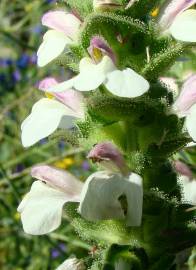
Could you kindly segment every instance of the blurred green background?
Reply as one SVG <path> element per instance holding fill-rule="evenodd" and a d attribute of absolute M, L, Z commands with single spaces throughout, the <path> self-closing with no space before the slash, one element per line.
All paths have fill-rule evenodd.
<path fill-rule="evenodd" d="M 80 241 L 66 221 L 65 219 L 60 229 L 49 235 L 37 237 L 37 236 L 32 237 L 23 233 L 20 217 L 16 210 L 19 203 L 26 192 L 28 192 L 33 180 L 29 174 L 31 166 L 38 163 L 44 163 L 54 165 L 60 168 L 67 169 L 72 172 L 81 179 L 85 179 L 89 173 L 90 167 L 89 163 L 85 159 L 85 153 L 80 149 L 74 149 L 59 138 L 51 140 L 47 139 L 28 149 L 24 149 L 21 144 L 20 135 L 20 124 L 29 113 L 32 106 L 43 94 L 38 91 L 36 86 L 39 81 L 46 76 L 65 73 L 60 67 L 55 67 L 51 66 L 43 69 L 38 69 L 36 65 L 36 52 L 38 47 L 41 42 L 45 28 L 41 26 L 40 21 L 43 13 L 56 7 L 55 1 L 51 1 L 1 0 L 0 3 L 0 269 L 5 270 L 22 270 L 26 269 L 31 270 L 37 270 L 54 269 L 72 254 L 81 257 L 89 252 L 90 248 L 89 244 Z"/>
<path fill-rule="evenodd" d="M 22 147 L 20 137 L 20 124 L 29 113 L 34 102 L 38 100 L 42 95 L 36 88 L 37 83 L 46 76 L 64 75 L 65 71 L 60 67 L 53 65 L 39 70 L 36 65 L 36 51 L 42 39 L 45 28 L 41 26 L 40 19 L 45 11 L 56 8 L 56 1 L 42 0 L 38 1 L 14 0 L 1 0 L 0 3 L 0 269 L 5 270 L 50 270 L 54 269 L 68 257 L 73 254 L 80 258 L 84 256 L 91 250 L 92 246 L 88 243 L 82 242 L 65 219 L 60 228 L 56 231 L 48 235 L 32 237 L 23 233 L 19 215 L 16 210 L 19 203 L 23 195 L 28 191 L 33 180 L 29 174 L 31 166 L 38 163 L 42 163 L 54 165 L 60 168 L 67 169 L 72 172 L 81 179 L 85 179 L 93 168 L 86 159 L 83 149 L 75 149 L 71 146 L 65 143 L 61 138 L 45 139 L 31 148 L 25 149 Z M 170 72 L 165 75 L 175 78 L 179 88 L 186 77 L 196 69 L 196 56 L 195 52 L 190 51 L 190 53 L 182 58 L 175 64 Z M 176 159 L 180 159 L 188 164 L 192 169 L 193 173 L 196 173 L 195 163 L 196 159 L 196 152 L 194 147 L 176 154 Z M 190 260 L 194 263 L 195 255 L 193 254 Z M 180 269 L 187 269 L 186 264 L 185 267 Z"/>

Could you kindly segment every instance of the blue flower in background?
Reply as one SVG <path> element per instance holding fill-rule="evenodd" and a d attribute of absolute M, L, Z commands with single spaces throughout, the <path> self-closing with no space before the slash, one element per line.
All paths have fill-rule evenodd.
<path fill-rule="evenodd" d="M 32 28 L 32 32 L 36 34 L 41 34 L 43 29 L 42 25 L 39 24 L 37 25 Z"/>
<path fill-rule="evenodd" d="M 56 2 L 56 0 L 45 0 L 46 3 L 49 4 Z"/>
<path fill-rule="evenodd" d="M 21 79 L 21 74 L 19 70 L 15 70 L 12 75 L 13 81 L 16 82 L 20 81 Z"/>
<path fill-rule="evenodd" d="M 31 55 L 30 59 L 30 63 L 33 64 L 37 64 L 37 54 L 35 53 Z"/>
<path fill-rule="evenodd" d="M 66 252 L 66 245 L 62 243 L 60 243 L 57 247 L 57 248 L 52 249 L 51 252 L 51 257 L 54 259 L 58 257 Z"/>
<path fill-rule="evenodd" d="M 17 67 L 22 69 L 27 67 L 30 61 L 30 56 L 26 54 L 22 54 L 22 56 L 16 61 L 16 65 Z"/>
<path fill-rule="evenodd" d="M 1 59 L 0 60 L 0 66 L 3 67 L 7 67 L 12 65 L 13 64 L 13 60 L 9 58 L 3 58 Z"/>

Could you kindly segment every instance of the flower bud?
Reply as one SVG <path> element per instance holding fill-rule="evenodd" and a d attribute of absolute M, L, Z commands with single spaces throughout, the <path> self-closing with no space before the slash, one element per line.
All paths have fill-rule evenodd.
<path fill-rule="evenodd" d="M 122 4 L 120 0 L 94 0 L 93 3 L 94 10 L 99 11 L 110 11 L 114 10 L 119 9 L 122 7 Z"/>
<path fill-rule="evenodd" d="M 98 162 L 107 170 L 114 172 L 119 172 L 119 170 L 122 174 L 127 175 L 129 171 L 124 158 L 122 154 L 120 152 L 112 143 L 108 142 L 104 142 L 96 145 L 94 147 L 89 153 L 87 157 L 93 161 L 94 162 Z"/>
<path fill-rule="evenodd" d="M 88 49 L 88 51 L 92 59 L 96 62 L 100 62 L 102 59 L 104 55 L 106 55 L 110 57 L 114 63 L 116 62 L 115 55 L 114 53 L 107 43 L 102 37 L 98 36 L 94 36 L 91 40 L 90 45 Z"/>
<path fill-rule="evenodd" d="M 84 270 L 86 269 L 83 262 L 75 258 L 71 258 L 66 260 L 65 259 L 64 263 L 59 266 L 56 270 Z"/>
<path fill-rule="evenodd" d="M 177 159 L 174 163 L 175 168 L 177 172 L 183 175 L 189 177 L 187 178 L 192 179 L 193 176 L 192 173 L 191 169 L 184 163 L 178 160 Z"/>

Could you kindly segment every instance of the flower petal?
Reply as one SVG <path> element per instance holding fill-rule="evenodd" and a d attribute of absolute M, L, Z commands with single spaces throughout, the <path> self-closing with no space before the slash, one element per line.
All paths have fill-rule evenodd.
<path fill-rule="evenodd" d="M 122 154 L 116 146 L 110 142 L 102 142 L 104 143 L 99 143 L 94 146 L 89 153 L 87 157 L 88 158 L 92 160 L 94 162 L 98 162 L 107 170 L 114 172 L 120 172 L 124 175 L 125 175 L 129 174 L 129 170 L 124 158 Z"/>
<path fill-rule="evenodd" d="M 70 89 L 63 92 L 54 92 L 53 94 L 55 98 L 73 110 L 78 114 L 78 117 L 84 118 L 84 102 L 82 94 L 74 90 Z M 58 85 L 58 83 L 56 79 L 52 77 L 48 77 L 40 81 L 38 88 L 41 90 L 48 92 L 48 89 L 52 89 L 54 86 Z"/>
<path fill-rule="evenodd" d="M 196 180 L 189 181 L 191 180 L 186 176 L 180 176 L 179 181 L 182 185 L 182 190 L 184 194 L 184 199 L 190 203 L 196 205 Z"/>
<path fill-rule="evenodd" d="M 73 195 L 69 195 L 59 190 L 52 188 L 40 181 L 35 181 L 32 185 L 30 192 L 24 197 L 25 202 L 22 201 L 17 210 L 21 213 L 21 217 L 24 230 L 26 233 L 34 235 L 39 235 L 48 233 L 54 230 L 59 227 L 61 222 L 62 212 L 63 205 L 67 202 L 71 201 L 75 201 L 75 197 Z"/>
<path fill-rule="evenodd" d="M 69 196 L 74 196 L 78 199 L 76 200 L 79 201 L 79 197 L 82 190 L 83 185 L 84 184 L 67 171 L 61 170 L 50 166 L 44 165 L 36 166 L 34 166 L 31 171 L 31 173 L 32 177 L 45 182 L 50 185 L 64 192 Z"/>
<path fill-rule="evenodd" d="M 84 270 L 86 269 L 83 262 L 75 258 L 70 258 L 66 260 L 65 259 L 64 263 L 63 263 L 55 270 Z"/>
<path fill-rule="evenodd" d="M 111 219 L 122 219 L 126 218 L 127 224 L 129 226 L 138 226 L 141 224 L 142 212 L 143 196 L 142 179 L 139 175 L 133 174 L 128 178 L 124 178 L 121 174 L 104 172 L 105 171 L 92 174 L 87 180 L 84 185 L 81 195 L 81 200 L 79 208 L 79 211 L 84 218 L 91 221 Z M 126 217 L 119 199 L 124 195 L 125 196 L 128 204 Z"/>
<path fill-rule="evenodd" d="M 109 91 L 113 94 L 117 96 L 122 97 L 132 98 L 140 96 L 147 92 L 150 86 L 147 80 L 145 79 L 140 75 L 128 67 L 127 69 L 123 70 L 124 71 L 116 70 L 112 72 L 107 75 L 107 81 L 105 85 Z"/>
<path fill-rule="evenodd" d="M 79 212 L 80 212 L 82 216 L 88 220 L 93 221 L 108 219 L 124 219 L 124 213 L 120 203 L 118 199 L 122 193 L 122 189 L 123 179 L 120 174 L 109 174 L 103 171 L 102 172 L 98 172 L 91 175 L 86 181 L 83 188 L 81 196 L 81 200 L 79 208 Z"/>
<path fill-rule="evenodd" d="M 186 126 L 190 136 L 191 136 L 194 141 L 196 141 L 196 104 L 194 105 L 193 105 L 189 111 L 189 113 L 186 118 L 185 125 Z"/>
<path fill-rule="evenodd" d="M 39 82 L 38 89 L 43 91 L 47 91 L 48 89 L 49 88 L 53 86 L 58 84 L 58 81 L 53 77 L 47 77 L 45 78 Z"/>
<path fill-rule="evenodd" d="M 129 183 L 125 184 L 125 192 L 127 199 L 128 206 L 127 217 L 127 225 L 130 226 L 140 226 L 141 224 L 142 215 L 143 201 L 143 185 L 141 176 L 138 175 L 134 173 L 131 173 L 130 178 L 129 176 L 128 182 Z"/>
<path fill-rule="evenodd" d="M 195 147 L 196 145 L 196 143 L 195 142 L 191 142 L 189 143 L 184 147 L 190 148 L 188 147 Z"/>
<path fill-rule="evenodd" d="M 81 60 L 80 65 L 80 71 L 79 75 L 75 77 L 74 84 L 74 88 L 80 91 L 89 91 L 94 90 L 102 84 L 105 80 L 108 73 L 116 69 L 111 58 L 105 55 L 99 64 L 94 64 L 92 60 L 91 59 L 86 57 Z"/>
<path fill-rule="evenodd" d="M 57 85 L 50 86 L 47 90 L 48 92 L 55 93 L 62 92 L 67 90 L 73 88 L 74 84 L 74 79 L 76 78 L 72 78 L 70 79 L 65 81 L 57 84 Z"/>
<path fill-rule="evenodd" d="M 95 63 L 97 60 L 101 60 L 99 58 L 103 56 L 103 55 L 107 55 L 108 57 L 112 59 L 113 63 L 117 62 L 116 61 L 116 57 L 114 53 L 105 40 L 100 36 L 95 36 L 91 39 L 90 43 L 90 47 L 89 45 L 88 51 L 92 59 L 94 59 Z"/>
<path fill-rule="evenodd" d="M 65 128 L 70 128 L 74 126 L 74 119 L 78 116 L 75 112 L 63 104 L 55 100 L 44 98 L 34 104 L 31 114 L 25 119 L 21 126 L 22 132 L 22 143 L 25 148 L 34 144 L 40 140 L 48 136 L 56 130 L 60 124 L 60 123 L 65 117 L 66 121 L 66 125 Z"/>
<path fill-rule="evenodd" d="M 178 15 L 173 22 L 173 23 L 170 28 L 170 31 L 172 35 L 175 39 L 187 42 L 196 42 L 196 10 L 192 9 L 189 9 Z"/>
<path fill-rule="evenodd" d="M 181 160 L 178 160 L 174 161 L 174 166 L 176 171 L 181 174 L 186 176 L 190 179 L 194 178 L 193 177 L 193 174 L 189 166 L 185 163 L 180 161 Z"/>
<path fill-rule="evenodd" d="M 43 41 L 39 48 L 37 53 L 38 59 L 37 61 L 38 65 L 38 66 L 42 67 L 46 65 L 60 55 L 64 50 L 67 44 L 73 43 L 72 42 L 70 38 L 69 38 L 61 32 L 59 32 L 55 30 L 50 30 L 46 32 L 43 38 Z"/>
<path fill-rule="evenodd" d="M 174 0 L 169 3 L 169 4 L 166 8 L 159 22 L 162 27 L 163 28 L 165 29 L 169 27 L 172 23 L 177 15 L 178 15 L 196 3 L 196 0 Z"/>
<path fill-rule="evenodd" d="M 116 69 L 116 68 L 113 63 L 113 62 L 108 56 L 104 56 L 101 62 L 97 65 L 93 62 L 91 58 L 87 57 L 83 58 L 80 62 L 80 73 L 75 77 L 71 79 L 61 83 L 55 86 L 50 87 L 47 92 L 61 92 L 69 89 L 73 87 L 79 91 L 90 91 L 95 89 L 101 85 L 105 80 L 108 73 Z"/>
<path fill-rule="evenodd" d="M 196 75 L 192 75 L 187 79 L 182 88 L 181 92 L 179 96 L 174 104 L 174 107 L 180 115 L 184 116 L 187 115 L 188 112 L 192 105 L 196 103 Z"/>
<path fill-rule="evenodd" d="M 79 29 L 81 22 L 77 17 L 70 13 L 67 13 L 63 11 L 50 11 L 43 15 L 42 20 L 42 24 L 57 31 L 63 32 L 64 34 L 72 39 L 75 39 Z"/>
<path fill-rule="evenodd" d="M 63 92 L 55 93 L 54 94 L 55 98 L 69 107 L 76 112 L 76 115 L 80 118 L 84 118 L 84 101 L 83 97 L 81 93 L 71 89 Z"/>

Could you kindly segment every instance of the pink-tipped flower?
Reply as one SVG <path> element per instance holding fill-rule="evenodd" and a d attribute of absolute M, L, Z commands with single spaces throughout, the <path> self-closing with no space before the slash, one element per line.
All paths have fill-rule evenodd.
<path fill-rule="evenodd" d="M 177 172 L 182 175 L 186 176 L 190 179 L 194 178 L 193 177 L 193 175 L 191 169 L 184 163 L 178 160 L 177 159 L 174 163 L 174 166 Z"/>
<path fill-rule="evenodd" d="M 95 62 L 100 62 L 104 55 L 106 55 L 110 57 L 115 64 L 116 60 L 115 55 L 114 53 L 107 43 L 102 37 L 98 36 L 94 36 L 91 40 L 90 45 L 88 49 L 88 51 L 92 59 L 94 59 Z"/>
<path fill-rule="evenodd" d="M 38 60 L 38 66 L 42 67 L 46 65 L 60 55 L 65 49 L 69 44 L 73 44 L 77 39 L 79 28 L 82 22 L 75 16 L 73 14 L 62 11 L 50 11 L 42 16 L 42 24 L 51 28 L 45 33 L 43 37 L 43 41 L 39 48 L 37 52 Z"/>
<path fill-rule="evenodd" d="M 77 35 L 81 22 L 77 17 L 70 13 L 67 13 L 63 11 L 50 11 L 46 13 L 45 13 L 42 18 L 42 24 L 47 27 L 63 33 L 72 39 Z"/>
<path fill-rule="evenodd" d="M 93 4 L 94 10 L 101 11 L 110 11 L 114 10 L 119 9 L 122 7 L 122 3 L 118 0 L 93 0 Z"/>
<path fill-rule="evenodd" d="M 185 82 L 182 87 L 182 88 L 181 92 L 174 105 L 174 107 L 180 115 L 185 116 L 187 115 L 190 109 L 196 102 L 196 74 L 192 75 L 191 75 Z"/>
<path fill-rule="evenodd" d="M 105 142 L 95 145 L 93 148 L 89 153 L 87 157 L 87 158 L 91 159 L 94 162 L 98 162 L 108 170 L 113 171 L 120 171 L 122 174 L 127 175 L 129 171 L 124 158 L 121 152 L 117 149 L 115 145 L 114 145 L 110 142 Z"/>
<path fill-rule="evenodd" d="M 160 20 L 160 25 L 161 25 L 163 29 L 167 29 L 173 22 L 177 15 L 181 14 L 184 11 L 196 3 L 196 0 L 172 0 L 170 4 L 168 5 L 164 11 L 164 12 Z"/>
<path fill-rule="evenodd" d="M 18 208 L 19 213 L 20 211 L 24 230 L 27 234 L 38 235 L 49 233 L 59 227 L 61 223 L 63 207 L 66 203 L 71 202 L 80 202 L 80 195 L 83 187 L 83 183 L 81 182 L 68 172 L 61 170 L 48 166 L 40 166 L 42 165 L 33 167 L 31 174 L 35 178 L 39 180 L 34 181 L 29 192 L 23 199 Z"/>
<path fill-rule="evenodd" d="M 82 94 L 76 91 L 70 89 L 62 92 L 47 95 L 46 94 L 47 98 L 43 98 L 38 101 L 33 105 L 32 110 L 30 114 L 23 122 L 21 126 L 22 132 L 22 143 L 25 148 L 31 146 L 40 140 L 48 136 L 54 132 L 57 128 L 65 129 L 69 129 L 75 127 L 75 121 L 79 119 L 82 120 L 84 117 L 83 98 Z M 43 91 L 48 87 L 53 88 L 58 82 L 54 78 L 48 77 L 39 83 L 39 89 Z"/>
<path fill-rule="evenodd" d="M 31 175 L 38 180 L 33 182 L 30 190 L 21 202 L 17 209 L 20 213 L 24 230 L 27 234 L 38 235 L 45 234 L 51 232 L 60 226 L 63 212 L 63 206 L 69 202 L 78 202 L 79 204 L 78 212 L 85 218 L 90 221 L 113 219 L 126 219 L 127 225 L 130 226 L 139 226 L 141 223 L 143 199 L 143 186 L 141 176 L 134 173 L 124 176 L 118 172 L 104 171 L 97 172 L 90 175 L 84 184 L 81 182 L 68 172 L 44 165 L 32 167 Z M 128 204 L 127 209 L 127 213 L 125 213 L 119 199 L 122 196 L 126 196 Z M 115 154 L 116 150 L 112 148 L 114 153 L 108 156 L 112 159 L 117 153 Z M 121 158 L 115 158 L 117 164 L 122 163 Z M 61 269 L 68 264 L 64 263 Z M 71 269 L 81 269 L 72 267 Z"/>
<path fill-rule="evenodd" d="M 182 90 L 173 107 L 179 117 L 185 117 L 186 115 L 185 126 L 190 136 L 193 140 L 194 141 L 196 141 L 196 75 L 191 75 L 184 84 L 182 88 Z"/>
<path fill-rule="evenodd" d="M 72 89 L 61 92 L 55 92 L 51 94 L 59 101 L 72 109 L 73 109 L 76 113 L 77 111 L 82 118 L 84 114 L 83 105 L 83 97 L 81 93 Z M 52 87 L 58 85 L 59 82 L 54 78 L 52 77 L 48 77 L 40 81 L 38 86 L 39 90 L 45 91 L 45 92 L 50 94 L 48 91 L 49 88 L 52 89 Z"/>

